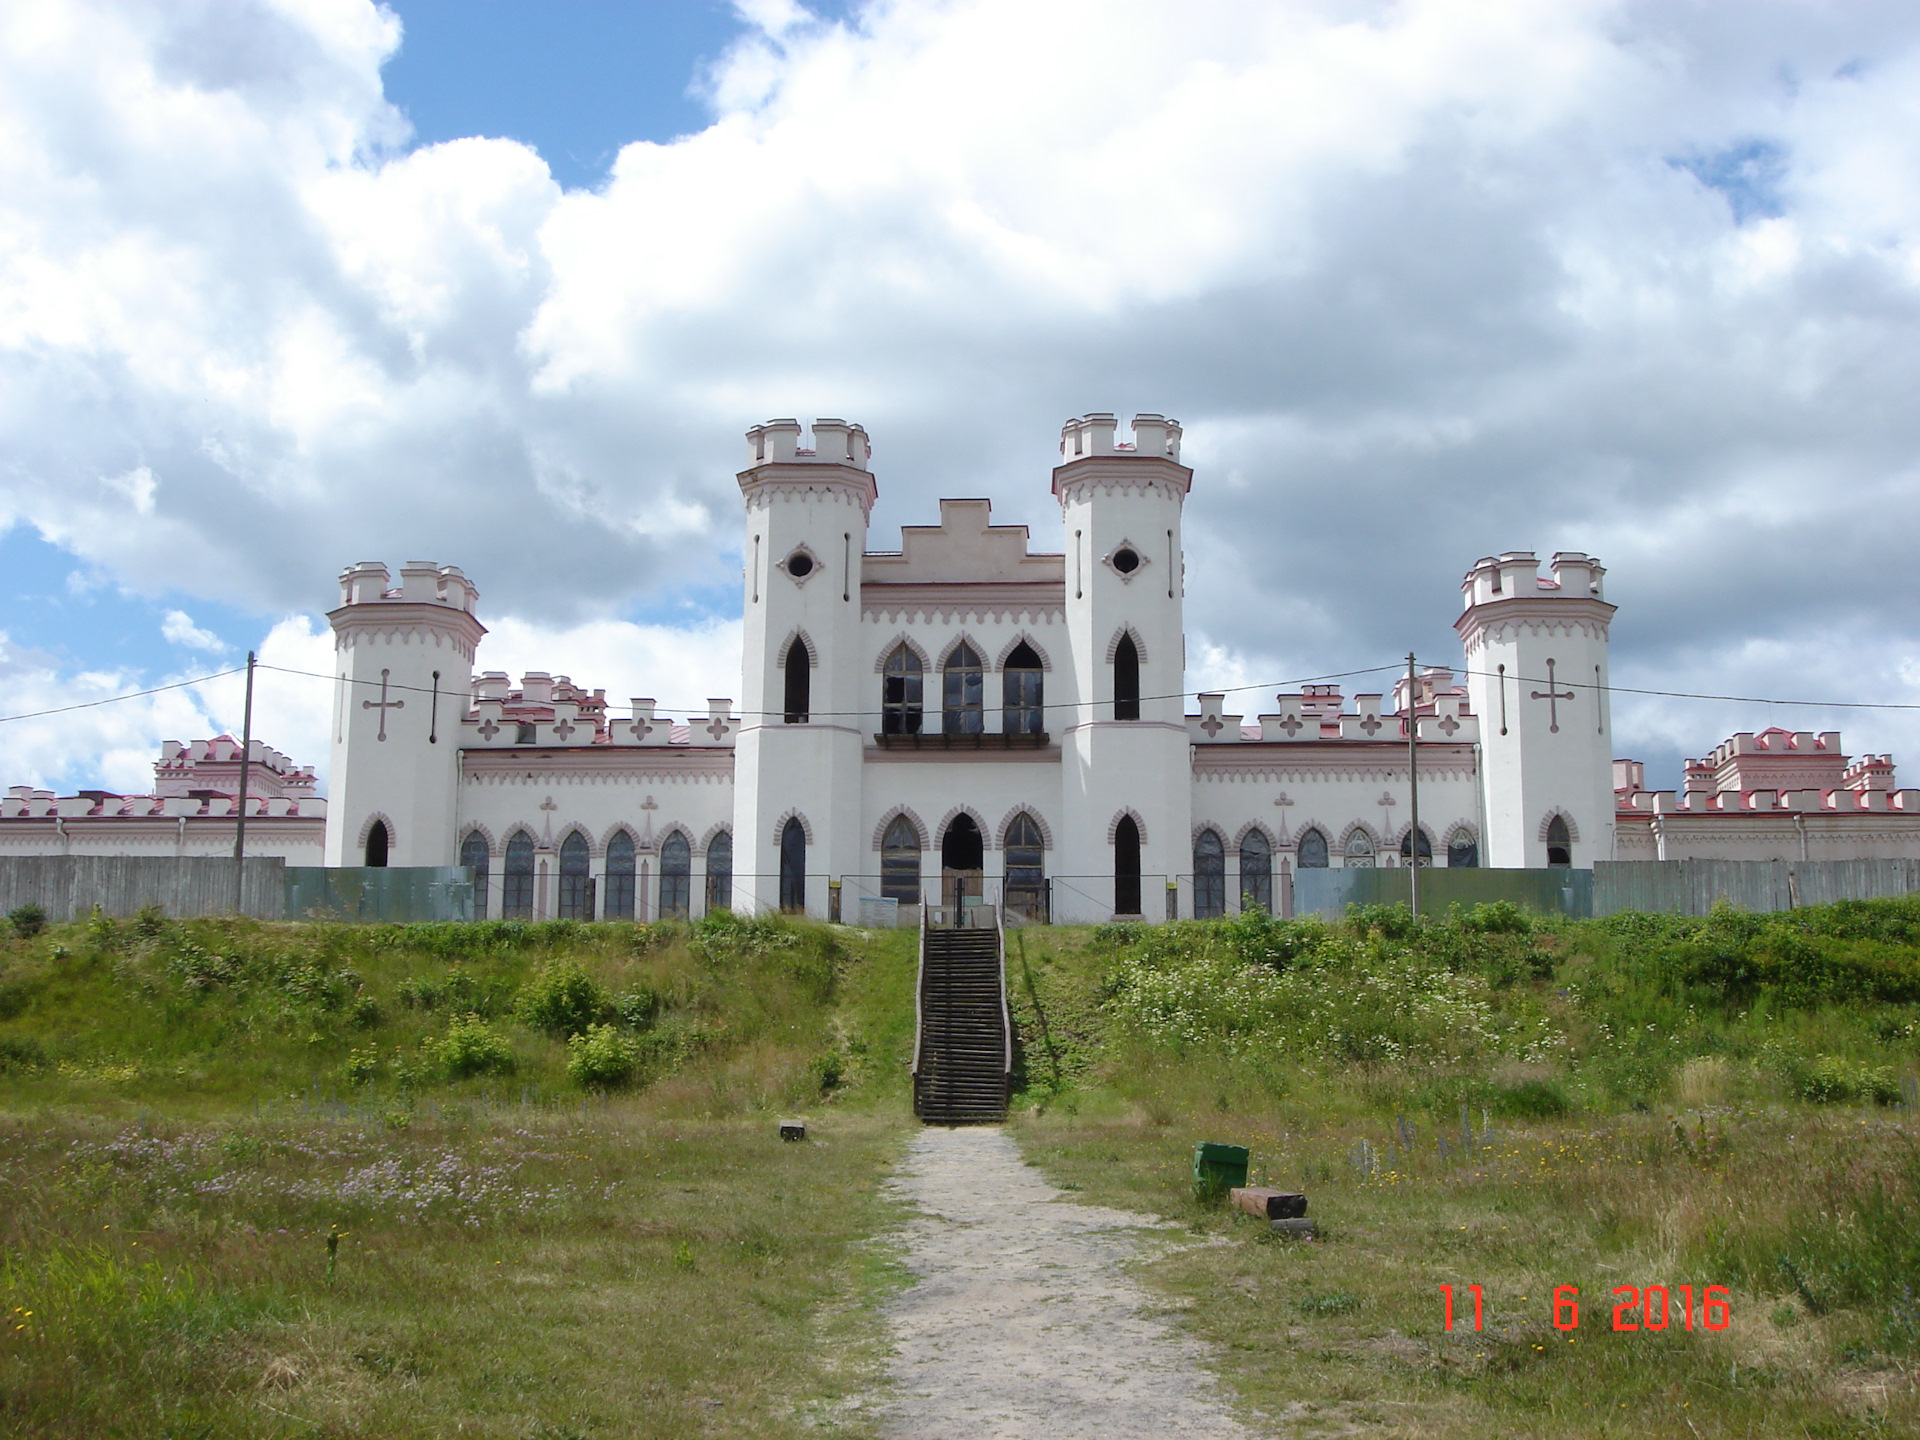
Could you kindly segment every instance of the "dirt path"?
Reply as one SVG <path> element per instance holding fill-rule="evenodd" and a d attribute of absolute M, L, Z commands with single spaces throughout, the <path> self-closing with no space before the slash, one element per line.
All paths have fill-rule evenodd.
<path fill-rule="evenodd" d="M 1149 1314 L 1154 1301 L 1120 1269 L 1142 1242 L 1140 1215 L 1071 1203 L 1025 1164 L 1012 1140 L 996 1128 L 921 1131 L 892 1185 L 921 1211 L 906 1227 L 907 1265 L 920 1281 L 888 1308 L 895 1353 L 889 1369 L 895 1388 L 888 1415 L 889 1434 L 901 1440 L 1072 1440 L 1076 1437 L 1123 1440 L 1204 1434 L 1208 1440 L 1245 1440 L 1250 1434 L 1229 1414 L 1207 1370 L 1203 1346 Z"/>

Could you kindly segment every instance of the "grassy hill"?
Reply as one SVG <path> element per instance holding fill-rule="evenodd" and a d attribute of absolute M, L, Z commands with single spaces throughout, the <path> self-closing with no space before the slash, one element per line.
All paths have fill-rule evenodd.
<path fill-rule="evenodd" d="M 1342 926 L 1268 919 L 1018 933 L 1010 943 L 1010 992 L 1020 1020 L 1026 1089 L 1016 1131 L 1032 1160 L 1086 1199 L 1178 1216 L 1209 1242 L 1165 1256 L 1151 1270 L 1196 1331 L 1217 1342 L 1243 1395 L 1310 1432 L 1450 1435 L 1730 1435 L 1912 1433 L 1920 1418 L 1911 1376 L 1920 1344 L 1920 1161 L 1912 1103 L 1920 1046 L 1920 903 L 1890 900 L 1755 917 L 1722 909 L 1704 920 L 1628 915 L 1592 923 L 1539 923 L 1509 906 L 1488 906 L 1417 927 L 1402 908 L 1359 910 Z M 1307 1191 L 1323 1235 L 1309 1246 L 1272 1240 L 1256 1222 L 1195 1201 L 1186 1174 L 1196 1139 L 1249 1145 L 1258 1182 Z M 1727 1286 L 1727 1327 L 1705 1329 L 1705 1287 Z M 1579 1327 L 1555 1327 L 1555 1293 L 1578 1287 Z M 1445 1331 L 1442 1284 L 1456 1289 L 1456 1326 Z M 1473 1330 L 1470 1285 L 1482 1287 L 1483 1330 Z M 1691 1330 L 1680 1323 L 1681 1286 L 1692 1287 Z"/>

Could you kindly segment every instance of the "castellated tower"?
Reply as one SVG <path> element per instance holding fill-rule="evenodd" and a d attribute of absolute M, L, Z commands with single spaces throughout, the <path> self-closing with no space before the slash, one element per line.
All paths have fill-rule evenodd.
<path fill-rule="evenodd" d="M 1495 867 L 1588 866 L 1614 857 L 1611 726 L 1607 687 L 1609 624 L 1616 607 L 1603 600 L 1603 566 L 1579 552 L 1557 552 L 1551 560 L 1552 579 L 1541 579 L 1533 552 L 1511 552 L 1479 561 L 1463 580 L 1465 607 L 1455 627 L 1462 639 L 1472 705 L 1481 723 L 1485 832 L 1484 863 Z"/>
<path fill-rule="evenodd" d="M 860 567 L 877 487 L 868 469 L 870 449 L 865 430 L 833 418 L 814 421 L 812 450 L 800 448 L 801 425 L 794 419 L 777 419 L 749 430 L 749 465 L 737 475 L 745 504 L 742 727 L 736 740 L 734 809 L 735 907 L 747 911 L 804 906 L 810 914 L 827 914 L 827 877 L 863 870 L 861 849 L 862 683 L 871 670 L 859 662 Z M 804 870 L 803 885 L 795 890 L 795 873 Z"/>
<path fill-rule="evenodd" d="M 458 568 L 413 561 L 401 567 L 401 587 L 389 590 L 390 573 L 381 562 L 362 562 L 341 574 L 341 606 L 328 614 L 336 639 L 336 674 L 325 865 L 449 866 L 455 863 L 460 723 L 468 707 L 476 645 L 486 631 L 473 614 L 477 593 Z"/>
<path fill-rule="evenodd" d="M 1116 875 L 1115 912 L 1164 917 L 1166 881 L 1191 868 L 1191 765 L 1184 711 L 1183 561 L 1181 519 L 1193 472 L 1179 463 L 1181 427 L 1157 414 L 1136 415 L 1131 445 L 1116 442 L 1116 416 L 1099 412 L 1067 423 L 1062 432 L 1060 465 L 1053 471 L 1053 492 L 1061 505 L 1064 529 L 1066 610 L 1078 707 L 1056 721 L 1061 732 L 1065 864 L 1086 875 Z M 1140 882 L 1136 906 L 1126 878 L 1136 842 Z"/>

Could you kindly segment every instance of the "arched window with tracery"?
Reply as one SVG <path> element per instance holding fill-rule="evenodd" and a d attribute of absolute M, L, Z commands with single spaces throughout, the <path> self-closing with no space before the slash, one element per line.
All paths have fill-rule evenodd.
<path fill-rule="evenodd" d="M 473 871 L 473 915 L 476 920 L 486 920 L 488 912 L 488 887 L 490 864 L 490 848 L 484 835 L 477 830 L 469 832 L 462 843 L 459 863 Z"/>
<path fill-rule="evenodd" d="M 1043 833 L 1031 815 L 1020 813 L 1007 828 L 1004 845 L 1005 877 L 1005 905 L 1012 910 L 1031 919 L 1042 920 L 1046 918 L 1046 892 Z"/>
<path fill-rule="evenodd" d="M 898 816 L 889 825 L 882 839 L 882 897 L 895 900 L 903 905 L 918 905 L 921 901 L 922 852 L 918 830 L 906 816 Z"/>
<path fill-rule="evenodd" d="M 711 913 L 731 909 L 731 893 L 733 850 L 730 831 L 723 830 L 714 834 L 708 842 L 706 853 L 706 912 Z"/>
<path fill-rule="evenodd" d="M 1571 868 L 1572 862 L 1570 830 L 1564 815 L 1555 814 L 1549 823 L 1546 834 L 1547 863 L 1550 868 Z"/>
<path fill-rule="evenodd" d="M 1132 635 L 1122 637 L 1115 650 L 1113 664 L 1114 720 L 1135 721 L 1140 720 L 1140 664 L 1138 650 Z"/>
<path fill-rule="evenodd" d="M 1345 853 L 1345 868 L 1374 868 L 1376 862 L 1375 849 L 1371 837 L 1361 830 L 1356 830 L 1348 837 Z"/>
<path fill-rule="evenodd" d="M 584 836 L 575 830 L 567 836 L 560 848 L 558 915 L 559 919 L 590 920 L 594 919 L 593 888 L 590 872 L 590 848 Z"/>
<path fill-rule="evenodd" d="M 1243 912 L 1257 908 L 1271 915 L 1273 881 L 1271 845 L 1266 835 L 1258 830 L 1249 830 L 1240 843 L 1240 907 Z"/>
<path fill-rule="evenodd" d="M 883 734 L 915 735 L 922 732 L 924 671 L 920 658 L 909 645 L 902 641 L 886 659 L 883 676 Z"/>
<path fill-rule="evenodd" d="M 1473 832 L 1462 829 L 1455 831 L 1449 840 L 1447 848 L 1447 868 L 1476 868 L 1479 864 L 1477 838 Z"/>
<path fill-rule="evenodd" d="M 606 919 L 632 920 L 635 916 L 636 882 L 636 855 L 634 842 L 630 834 L 623 829 L 615 832 L 607 844 L 605 871 L 605 893 L 602 905 L 602 913 Z"/>
<path fill-rule="evenodd" d="M 1423 830 L 1416 832 L 1411 830 L 1402 839 L 1400 847 L 1402 865 L 1411 864 L 1413 852 L 1414 836 L 1418 834 L 1419 862 L 1420 868 L 1430 868 L 1433 863 L 1433 855 L 1431 839 Z"/>
<path fill-rule="evenodd" d="M 1045 732 L 1043 693 L 1043 670 L 1039 655 L 1024 640 L 1008 655 L 1003 668 L 1003 731 L 1009 734 L 1041 734 Z"/>
<path fill-rule="evenodd" d="M 508 839 L 504 860 L 502 916 L 507 919 L 531 919 L 534 910 L 535 868 L 535 848 L 532 836 L 522 829 Z"/>
<path fill-rule="evenodd" d="M 660 846 L 659 914 L 661 918 L 687 919 L 690 912 L 691 880 L 691 849 L 686 836 L 677 830 L 667 836 Z"/>
<path fill-rule="evenodd" d="M 1217 831 L 1208 827 L 1196 837 L 1193 847 L 1194 916 L 1201 919 L 1219 918 L 1224 915 L 1226 894 L 1224 845 Z"/>
<path fill-rule="evenodd" d="M 948 734 L 979 735 L 984 731 L 984 668 L 980 657 L 969 644 L 961 642 L 947 659 L 943 673 L 943 701 L 944 731 Z"/>
<path fill-rule="evenodd" d="M 810 658 L 805 643 L 797 637 L 789 649 L 785 661 L 785 698 L 784 719 L 787 724 L 808 723 L 810 710 Z"/>
<path fill-rule="evenodd" d="M 1320 829 L 1310 827 L 1301 833 L 1298 839 L 1296 849 L 1298 869 L 1328 868 L 1330 863 L 1330 849 L 1327 837 Z"/>

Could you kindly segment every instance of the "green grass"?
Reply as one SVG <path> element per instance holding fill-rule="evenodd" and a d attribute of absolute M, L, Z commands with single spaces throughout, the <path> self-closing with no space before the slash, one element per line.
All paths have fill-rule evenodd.
<path fill-rule="evenodd" d="M 1912 906 L 1884 902 L 1773 918 L 1718 914 L 1705 922 L 1633 919 L 1545 928 L 1493 909 L 1416 929 L 1402 912 L 1364 912 L 1339 928 L 1266 920 L 1026 934 L 1010 966 L 1027 1076 L 1014 1131 L 1029 1157 L 1081 1199 L 1177 1217 L 1196 1239 L 1144 1267 L 1186 1326 L 1212 1342 L 1242 1399 L 1290 1433 L 1585 1436 L 1910 1434 L 1920 1421 L 1912 1377 L 1920 1343 L 1920 1142 L 1912 1111 L 1889 1103 L 1916 1069 Z M 1291 1243 L 1191 1191 L 1192 1144 L 1201 1139 L 1249 1145 L 1257 1182 L 1307 1190 L 1320 1238 Z M 1724 1331 L 1613 1332 L 1615 1286 L 1730 1287 L 1732 1324 Z M 1554 1289 L 1580 1288 L 1580 1328 L 1553 1327 Z M 1442 1283 L 1456 1286 L 1456 1329 L 1442 1330 Z M 1483 1286 L 1486 1330 L 1471 1330 L 1471 1284 Z"/>
<path fill-rule="evenodd" d="M 6 943 L 0 989 L 0 1288 L 0 1431 L 30 1436 L 862 1434 L 883 1340 L 873 1302 L 897 1283 L 887 1252 L 871 1242 L 891 1224 L 879 1186 L 906 1134 L 904 1061 L 911 1045 L 912 940 L 775 921 L 684 926 L 265 926 L 244 921 L 168 922 L 153 918 L 59 928 Z M 578 1036 L 630 1049 L 635 1063 L 610 1087 L 568 1075 Z M 809 1118 L 808 1143 L 781 1144 L 775 1121 L 790 1112 Z M 329 1279 L 327 1234 L 344 1230 Z"/>

